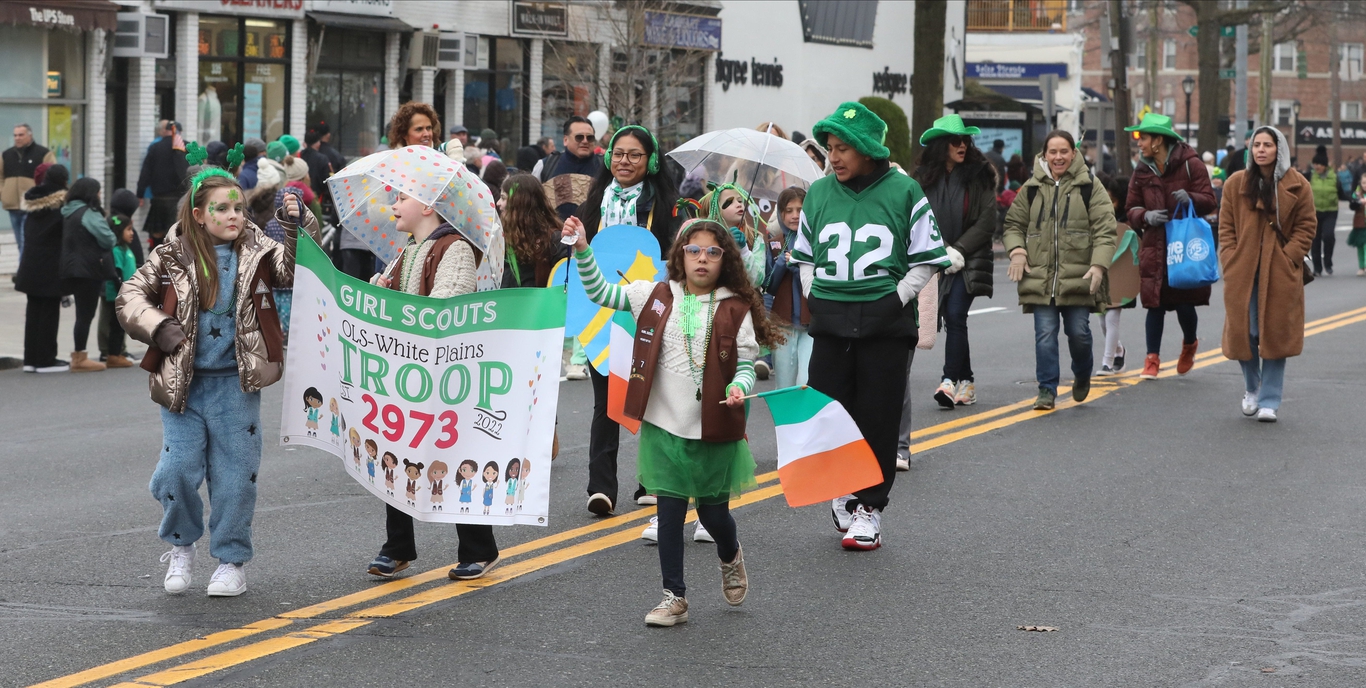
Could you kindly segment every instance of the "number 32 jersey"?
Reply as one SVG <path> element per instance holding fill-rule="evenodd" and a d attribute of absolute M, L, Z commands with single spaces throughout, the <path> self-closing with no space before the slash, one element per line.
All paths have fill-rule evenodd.
<path fill-rule="evenodd" d="M 842 302 L 861 302 L 874 301 L 896 292 L 897 284 L 913 266 L 924 264 L 947 267 L 950 263 L 930 206 L 919 184 L 910 177 L 892 169 L 857 195 L 831 175 L 812 184 L 804 201 L 797 240 L 792 251 L 792 262 L 811 264 L 815 268 L 811 297 Z"/>

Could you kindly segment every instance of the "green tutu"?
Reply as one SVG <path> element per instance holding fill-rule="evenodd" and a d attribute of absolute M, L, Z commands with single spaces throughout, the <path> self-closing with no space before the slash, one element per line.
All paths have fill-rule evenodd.
<path fill-rule="evenodd" d="M 685 499 L 692 498 L 703 504 L 723 503 L 744 490 L 757 486 L 755 475 L 756 465 L 746 441 L 712 442 L 680 438 L 645 421 L 639 430 L 638 480 L 650 494 Z"/>
<path fill-rule="evenodd" d="M 1357 228 L 1353 228 L 1349 234 L 1347 241 L 1348 245 L 1355 247 L 1360 247 L 1366 245 L 1366 227 L 1359 227 Z"/>

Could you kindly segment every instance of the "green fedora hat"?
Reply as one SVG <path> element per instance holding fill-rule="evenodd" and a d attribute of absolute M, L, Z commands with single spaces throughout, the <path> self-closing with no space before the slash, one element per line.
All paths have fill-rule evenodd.
<path fill-rule="evenodd" d="M 1149 113 L 1144 116 L 1140 123 L 1134 126 L 1124 128 L 1124 131 L 1154 134 L 1172 137 L 1180 141 L 1185 141 L 1172 127 L 1172 119 L 1168 116 L 1155 113 Z"/>
<path fill-rule="evenodd" d="M 919 143 L 923 146 L 935 138 L 949 135 L 972 136 L 979 134 L 981 130 L 974 126 L 965 126 L 960 115 L 952 114 L 936 119 L 932 127 L 923 133 Z"/>

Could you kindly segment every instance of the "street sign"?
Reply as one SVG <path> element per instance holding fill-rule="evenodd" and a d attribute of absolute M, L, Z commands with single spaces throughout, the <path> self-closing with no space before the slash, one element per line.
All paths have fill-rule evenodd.
<path fill-rule="evenodd" d="M 1236 68 L 1231 68 L 1227 69 L 1221 69 L 1219 72 L 1219 78 L 1224 79 L 1231 80 L 1236 78 Z"/>
<path fill-rule="evenodd" d="M 1188 34 L 1193 37 L 1198 37 L 1198 25 L 1192 25 L 1188 30 Z"/>
<path fill-rule="evenodd" d="M 1234 37 L 1236 34 L 1236 27 L 1232 26 L 1221 26 L 1220 31 L 1220 36 L 1225 37 Z M 1192 26 L 1188 29 L 1188 34 L 1193 37 L 1198 37 L 1198 25 Z"/>

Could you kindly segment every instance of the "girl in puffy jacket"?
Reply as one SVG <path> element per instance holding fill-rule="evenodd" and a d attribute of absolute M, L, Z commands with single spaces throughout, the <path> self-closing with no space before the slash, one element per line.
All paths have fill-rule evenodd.
<path fill-rule="evenodd" d="M 173 547 L 160 559 L 169 564 L 163 587 L 170 594 L 183 593 L 190 586 L 196 542 L 205 532 L 199 489 L 206 479 L 211 481 L 210 554 L 220 562 L 206 590 L 209 596 L 237 596 L 247 590 L 243 566 L 253 557 L 251 534 L 263 433 L 260 417 L 260 389 L 279 380 L 282 372 L 284 338 L 270 287 L 293 285 L 297 226 L 302 225 L 319 241 L 317 222 L 296 196 L 290 196 L 276 217 L 287 230 L 282 244 L 271 239 L 245 217 L 243 192 L 235 178 L 221 168 L 210 167 L 194 177 L 176 223 L 134 276 L 121 287 L 116 305 L 119 321 L 130 336 L 151 346 L 143 366 L 151 371 L 151 398 L 162 406 L 164 444 L 148 488 L 164 508 L 158 536 Z"/>

